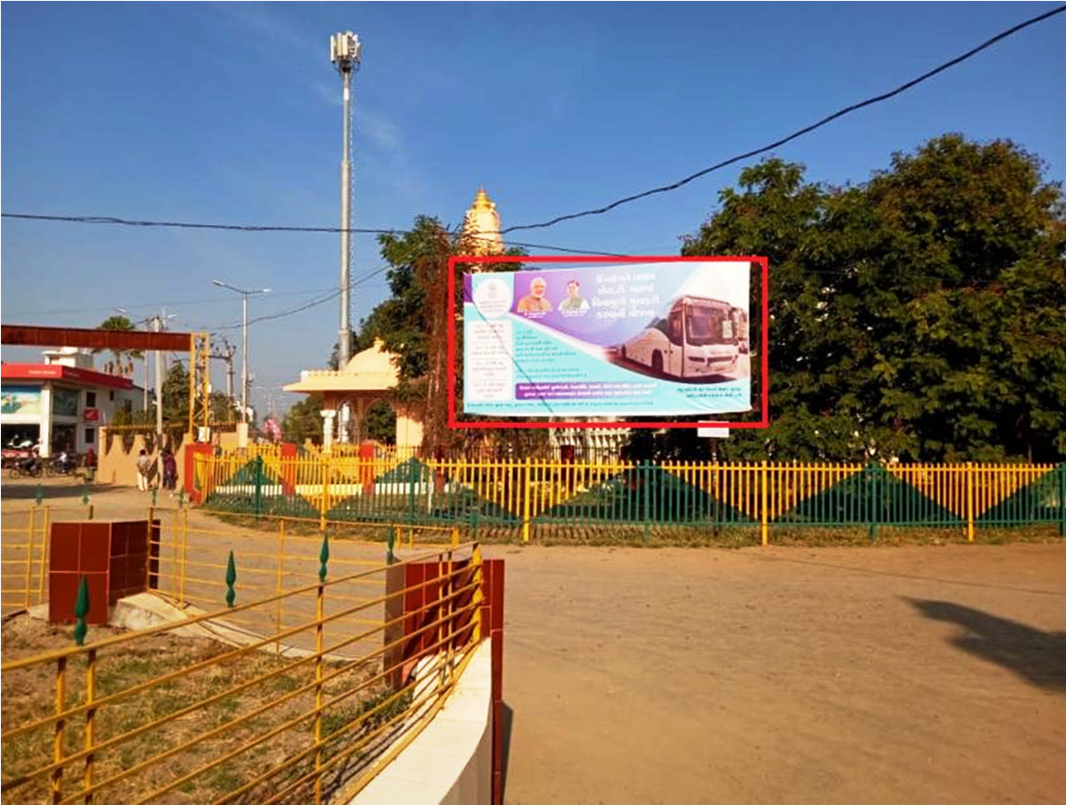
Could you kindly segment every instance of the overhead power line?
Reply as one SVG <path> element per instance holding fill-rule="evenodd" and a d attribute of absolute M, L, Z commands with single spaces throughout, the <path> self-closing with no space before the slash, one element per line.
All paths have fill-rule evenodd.
<path fill-rule="evenodd" d="M 402 235 L 410 234 L 412 230 L 400 229 L 348 228 L 329 226 L 266 225 L 144 220 L 122 218 L 111 216 L 74 216 L 22 213 L 0 213 L 3 218 L 50 222 L 71 223 L 149 228 L 166 228 L 235 231 L 259 233 L 273 232 L 312 233 L 338 234 L 345 231 L 351 234 Z M 505 245 L 577 254 L 598 255 L 611 254 L 600 250 L 583 249 L 515 241 L 506 241 Z M 494 238 L 467 234 L 465 238 L 495 243 Z"/>
<path fill-rule="evenodd" d="M 888 100 L 969 59 L 980 52 L 1028 27 L 1044 21 L 1066 10 L 1066 5 L 1061 5 L 1012 27 L 994 36 L 959 56 L 889 91 L 843 108 L 814 123 L 769 144 L 724 160 L 673 183 L 634 194 L 617 200 L 598 208 L 559 216 L 543 222 L 510 226 L 500 230 L 499 234 L 503 235 L 513 231 L 548 228 L 564 221 L 590 216 L 604 214 L 618 207 L 653 195 L 672 191 L 722 168 L 772 150 L 818 129 L 837 119 L 859 110 Z"/>
<path fill-rule="evenodd" d="M 558 216 L 539 223 L 512 225 L 489 235 L 504 235 L 515 231 L 548 228 L 564 221 L 606 213 L 618 207 L 657 194 L 673 191 L 715 171 L 770 151 L 816 130 L 835 120 L 859 110 L 888 100 L 971 58 L 977 54 L 1025 29 L 1066 11 L 1066 5 L 1060 5 L 1003 31 L 956 57 L 891 90 L 843 108 L 814 123 L 766 145 L 726 159 L 672 183 L 627 196 L 597 208 Z M 411 231 L 403 229 L 346 228 L 321 226 L 234 224 L 126 219 L 110 216 L 65 216 L 23 213 L 0 213 L 2 217 L 15 219 L 92 224 L 253 232 L 338 233 L 404 235 Z M 611 254 L 607 252 L 510 241 L 506 245 L 590 255 Z"/>

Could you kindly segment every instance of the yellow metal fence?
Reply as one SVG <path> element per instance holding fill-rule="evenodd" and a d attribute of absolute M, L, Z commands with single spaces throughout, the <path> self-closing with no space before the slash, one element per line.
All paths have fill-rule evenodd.
<path fill-rule="evenodd" d="M 328 796 L 354 794 L 427 723 L 453 689 L 474 646 L 481 640 L 482 569 L 480 547 L 471 543 L 414 554 L 407 560 L 334 576 L 327 557 L 320 564 L 323 580 L 172 623 L 16 659 L 5 649 L 2 746 L 3 800 L 14 802 L 148 802 L 172 793 L 199 802 L 320 802 Z M 404 569 L 408 562 L 436 563 L 439 575 L 431 581 L 407 586 Z M 274 618 L 280 604 L 294 617 L 281 625 Z M 424 605 L 403 608 L 414 592 Z"/>
<path fill-rule="evenodd" d="M 1066 533 L 1066 465 L 922 465 L 666 462 L 569 463 L 532 459 L 505 462 L 368 458 L 351 455 L 287 458 L 279 455 L 253 458 L 237 455 L 197 457 L 196 494 L 208 507 L 228 511 L 350 521 L 425 524 L 457 523 L 467 527 L 513 528 L 527 541 L 543 526 L 628 525 L 655 527 L 757 528 L 764 545 L 775 528 L 839 526 L 878 529 L 895 526 L 963 530 L 971 540 L 976 529 L 1055 524 Z"/>

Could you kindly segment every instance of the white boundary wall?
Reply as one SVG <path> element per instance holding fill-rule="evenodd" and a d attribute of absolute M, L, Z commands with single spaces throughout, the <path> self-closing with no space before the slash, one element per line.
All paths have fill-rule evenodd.
<path fill-rule="evenodd" d="M 491 640 L 484 640 L 477 649 L 445 705 L 415 740 L 351 801 L 351 805 L 437 805 L 490 805 L 492 798 L 492 737 Z"/>

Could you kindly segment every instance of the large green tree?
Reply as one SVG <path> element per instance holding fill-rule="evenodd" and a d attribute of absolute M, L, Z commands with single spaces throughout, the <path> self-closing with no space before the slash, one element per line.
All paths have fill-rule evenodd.
<path fill-rule="evenodd" d="M 912 154 L 895 154 L 889 167 L 862 186 L 835 188 L 805 182 L 802 166 L 771 159 L 741 172 L 739 188 L 722 191 L 719 210 L 684 243 L 683 254 L 761 254 L 770 259 L 770 339 L 766 346 L 753 342 L 753 366 L 761 349 L 769 348 L 772 428 L 734 435 L 724 446 L 728 456 L 750 458 L 863 460 L 870 457 L 933 460 L 1061 459 L 1066 453 L 1066 230 L 1060 187 L 1044 180 L 1042 162 L 1007 140 L 978 145 L 954 134 L 928 142 Z M 752 333 L 758 333 L 758 311 L 752 317 Z"/>
<path fill-rule="evenodd" d="M 461 237 L 447 229 L 434 217 L 418 216 L 408 232 L 379 236 L 380 253 L 389 266 L 387 275 L 391 296 L 379 305 L 362 321 L 358 335 L 353 339 L 353 352 L 371 347 L 376 339 L 382 339 L 386 350 L 394 354 L 400 378 L 397 393 L 398 403 L 413 410 L 422 420 L 424 434 L 422 448 L 424 454 L 479 447 L 487 437 L 483 432 L 468 431 L 458 434 L 447 427 L 447 397 L 450 372 L 461 372 L 461 367 L 452 367 L 447 363 L 449 258 L 464 253 Z M 455 283 L 456 320 L 454 324 L 457 354 L 462 356 L 462 274 L 469 266 L 457 263 Z M 497 431 L 487 436 L 495 443 L 524 444 L 543 440 L 544 433 L 531 434 L 512 431 Z M 479 271 L 516 270 L 520 265 L 510 263 L 478 263 Z M 506 251 L 507 256 L 522 256 L 521 250 L 514 249 Z M 457 396 L 461 398 L 462 380 L 456 377 Z"/>

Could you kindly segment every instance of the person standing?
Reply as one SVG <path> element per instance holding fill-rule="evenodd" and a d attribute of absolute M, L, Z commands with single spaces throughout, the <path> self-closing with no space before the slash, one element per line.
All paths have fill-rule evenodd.
<path fill-rule="evenodd" d="M 91 444 L 87 449 L 84 459 L 85 475 L 86 481 L 91 482 L 95 479 L 95 471 L 97 464 L 97 459 L 95 451 Z"/>
<path fill-rule="evenodd" d="M 149 474 L 151 465 L 151 461 L 145 449 L 141 449 L 136 462 L 138 477 L 138 489 L 144 493 L 149 490 Z"/>
<path fill-rule="evenodd" d="M 176 459 L 170 449 L 164 450 L 162 463 L 163 467 L 163 488 L 170 492 L 172 496 L 176 487 L 177 475 L 177 466 Z"/>

